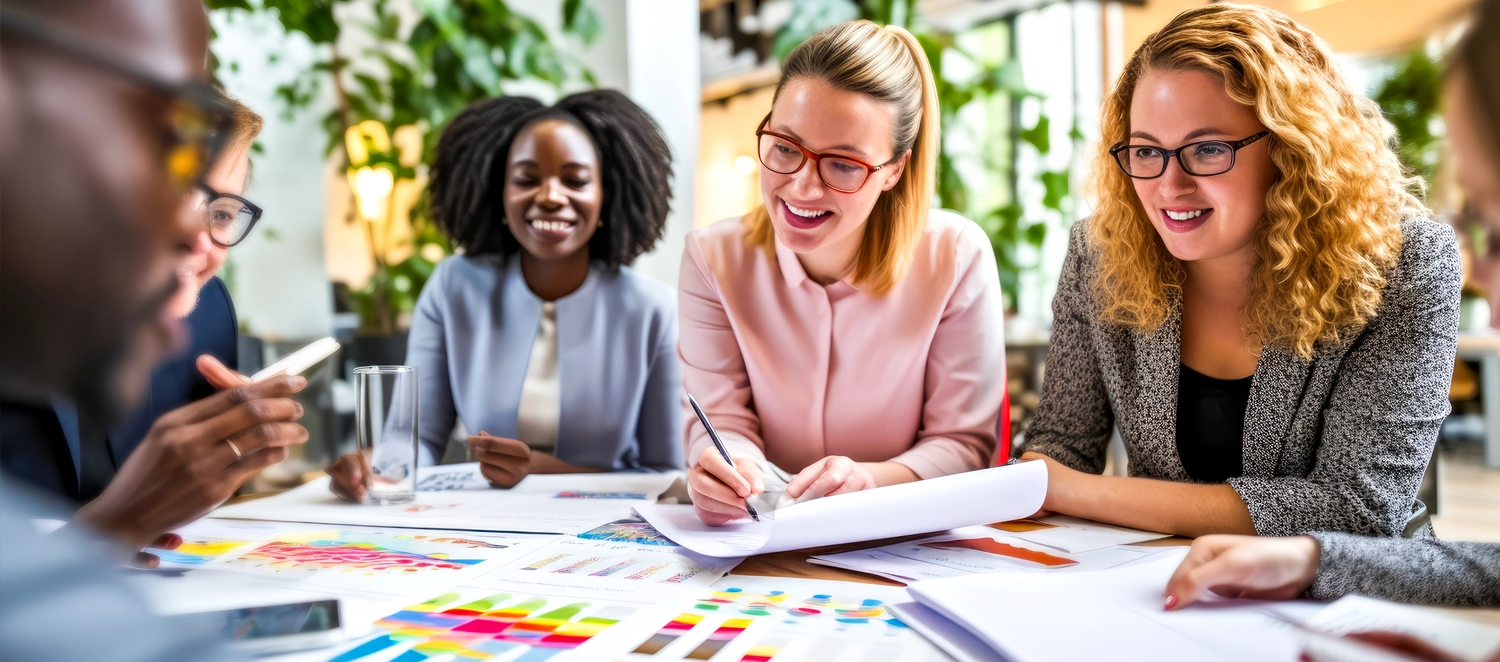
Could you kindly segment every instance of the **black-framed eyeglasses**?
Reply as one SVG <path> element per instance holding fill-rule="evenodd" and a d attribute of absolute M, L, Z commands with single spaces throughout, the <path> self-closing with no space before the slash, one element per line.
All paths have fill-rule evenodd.
<path fill-rule="evenodd" d="M 167 95 L 171 100 L 165 119 L 169 129 L 164 151 L 169 178 L 176 191 L 187 193 L 220 155 L 234 127 L 233 115 L 219 92 L 207 84 L 195 81 L 170 81 L 132 63 L 129 59 L 101 48 L 47 22 L 24 13 L 0 8 L 0 31 L 29 38 L 45 44 L 81 62 L 129 80 L 148 89 Z"/>
<path fill-rule="evenodd" d="M 1154 179 L 1163 175 L 1171 158 L 1176 157 L 1180 166 L 1187 175 L 1203 177 L 1225 174 L 1234 167 L 1237 151 L 1271 134 L 1268 129 L 1239 141 L 1210 140 L 1185 144 L 1176 149 L 1168 150 L 1157 146 L 1120 144 L 1113 146 L 1109 151 L 1123 172 L 1132 178 L 1143 179 Z"/>
<path fill-rule="evenodd" d="M 819 154 L 810 150 L 789 136 L 766 129 L 770 117 L 769 113 L 756 130 L 760 163 L 770 171 L 780 174 L 793 174 L 801 170 L 810 159 L 816 164 L 815 168 L 824 184 L 833 190 L 844 193 L 854 193 L 861 189 L 871 174 L 895 162 L 895 158 L 883 164 L 873 165 L 850 157 Z"/>
<path fill-rule="evenodd" d="M 244 240 L 263 213 L 260 207 L 243 197 L 237 195 L 217 192 L 206 184 L 197 184 L 193 192 L 195 209 L 204 215 L 210 238 L 215 244 L 226 248 L 233 247 Z"/>

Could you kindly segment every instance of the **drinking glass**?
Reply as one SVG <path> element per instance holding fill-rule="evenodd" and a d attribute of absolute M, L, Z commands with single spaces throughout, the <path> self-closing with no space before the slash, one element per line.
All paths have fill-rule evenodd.
<path fill-rule="evenodd" d="M 416 375 L 416 368 L 409 366 L 365 366 L 354 369 L 356 396 L 356 433 L 359 451 L 366 461 L 369 471 L 364 471 L 365 502 L 378 505 L 411 503 L 415 498 L 416 486 L 418 409 Z"/>

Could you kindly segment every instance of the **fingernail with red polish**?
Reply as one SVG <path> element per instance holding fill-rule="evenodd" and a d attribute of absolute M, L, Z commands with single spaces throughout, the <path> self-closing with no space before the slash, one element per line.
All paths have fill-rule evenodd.
<path fill-rule="evenodd" d="M 1173 608 L 1177 603 L 1177 599 L 1175 595 L 1168 595 L 1165 599 L 1164 608 L 1169 610 Z"/>

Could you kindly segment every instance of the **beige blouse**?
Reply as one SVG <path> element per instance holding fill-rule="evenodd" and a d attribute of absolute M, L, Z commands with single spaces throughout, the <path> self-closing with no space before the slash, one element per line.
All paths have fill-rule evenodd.
<path fill-rule="evenodd" d="M 558 369 L 557 312 L 556 302 L 548 301 L 542 303 L 542 313 L 530 356 L 520 399 L 517 426 L 518 438 L 534 450 L 550 452 L 555 448 L 561 408 Z"/>

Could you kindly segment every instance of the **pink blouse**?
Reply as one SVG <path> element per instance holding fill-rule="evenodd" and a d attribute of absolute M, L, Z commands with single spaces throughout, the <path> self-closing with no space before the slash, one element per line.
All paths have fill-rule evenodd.
<path fill-rule="evenodd" d="M 861 462 L 895 461 L 924 479 L 987 467 L 996 448 L 996 422 L 1005 384 L 1002 297 L 992 245 L 980 226 L 954 213 L 933 210 L 906 275 L 885 295 L 871 295 L 843 280 L 824 287 L 808 278 L 794 252 L 777 242 L 774 260 L 759 246 L 745 246 L 740 219 L 730 219 L 692 232 L 688 237 L 680 277 L 680 354 L 686 391 L 698 400 L 733 456 L 763 458 L 793 473 L 828 455 L 842 455 Z M 690 467 L 712 442 L 685 400 L 685 456 Z"/>

